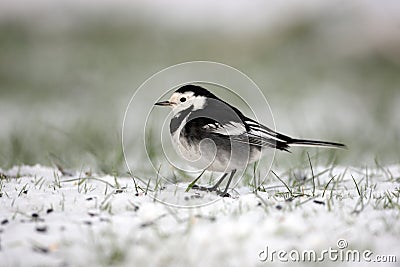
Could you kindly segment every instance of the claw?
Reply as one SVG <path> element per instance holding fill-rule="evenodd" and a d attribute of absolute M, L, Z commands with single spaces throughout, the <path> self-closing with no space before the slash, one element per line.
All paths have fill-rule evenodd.
<path fill-rule="evenodd" d="M 221 197 L 231 197 L 231 195 L 229 193 L 225 192 L 218 192 L 217 194 Z"/>

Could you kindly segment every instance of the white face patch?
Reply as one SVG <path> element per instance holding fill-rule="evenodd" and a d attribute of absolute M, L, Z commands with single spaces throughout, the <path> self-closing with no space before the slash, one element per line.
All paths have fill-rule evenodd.
<path fill-rule="evenodd" d="M 196 96 L 198 97 L 193 97 L 193 102 L 192 102 L 194 106 L 194 109 L 192 110 L 196 110 L 204 108 L 205 104 L 206 98 L 202 96 Z"/>
<path fill-rule="evenodd" d="M 172 103 L 172 107 L 174 114 L 176 114 L 188 108 L 193 105 L 193 110 L 197 110 L 203 108 L 205 104 L 206 98 L 202 96 L 194 96 L 194 92 L 176 93 L 177 92 L 173 93 L 170 99 L 168 101 Z"/>

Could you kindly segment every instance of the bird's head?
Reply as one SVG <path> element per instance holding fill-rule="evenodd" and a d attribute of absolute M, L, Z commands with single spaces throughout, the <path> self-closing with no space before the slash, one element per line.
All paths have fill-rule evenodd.
<path fill-rule="evenodd" d="M 199 86 L 193 85 L 186 85 L 181 87 L 172 94 L 169 100 L 155 103 L 155 105 L 162 106 L 168 106 L 172 108 L 175 114 L 187 109 L 193 106 L 193 110 L 200 109 L 204 107 L 206 99 L 209 98 L 218 99 L 216 96 L 204 88 Z"/>

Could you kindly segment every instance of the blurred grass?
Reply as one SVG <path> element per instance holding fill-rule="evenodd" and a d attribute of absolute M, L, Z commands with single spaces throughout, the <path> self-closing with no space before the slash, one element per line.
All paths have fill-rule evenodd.
<path fill-rule="evenodd" d="M 9 19 L 0 21 L 0 108 L 2 116 L 0 134 L 0 167 L 5 168 L 18 164 L 50 164 L 59 160 L 66 168 L 89 168 L 107 173 L 125 171 L 120 144 L 121 124 L 124 110 L 134 90 L 149 76 L 165 67 L 181 62 L 195 60 L 211 60 L 231 65 L 249 75 L 265 93 L 274 112 L 278 130 L 294 136 L 341 141 L 350 147 L 350 151 L 336 153 L 339 162 L 344 164 L 365 165 L 377 158 L 384 163 L 398 163 L 400 158 L 399 112 L 398 103 L 400 99 L 400 71 L 398 59 L 392 57 L 393 51 L 371 45 L 359 50 L 346 46 L 345 35 L 336 35 L 337 44 L 331 42 L 336 32 L 323 28 L 341 17 L 332 16 L 310 19 L 306 18 L 275 30 L 242 35 L 225 33 L 218 30 L 186 30 L 163 27 L 153 23 L 151 19 L 130 19 L 100 14 L 87 17 L 69 18 L 78 21 L 67 26 L 52 25 L 27 19 Z M 297 162 L 303 150 L 289 155 L 280 155 L 283 162 Z M 342 23 L 352 25 L 353 20 L 342 18 Z M 326 151 L 326 158 L 331 158 L 333 151 Z"/>

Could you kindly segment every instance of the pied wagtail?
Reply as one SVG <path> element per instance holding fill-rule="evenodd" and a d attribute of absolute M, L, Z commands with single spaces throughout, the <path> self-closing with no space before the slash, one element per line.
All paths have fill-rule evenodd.
<path fill-rule="evenodd" d="M 182 156 L 191 161 L 192 165 L 201 165 L 204 169 L 225 173 L 212 188 L 201 187 L 196 185 L 192 188 L 210 191 L 216 191 L 222 196 L 229 196 L 228 189 L 236 170 L 243 169 L 249 164 L 259 159 L 262 149 L 270 148 L 288 151 L 291 146 L 314 146 L 336 148 L 346 148 L 344 144 L 332 142 L 298 139 L 293 138 L 279 133 L 242 114 L 238 109 L 219 98 L 204 88 L 196 85 L 189 84 L 181 87 L 173 93 L 169 100 L 155 103 L 160 106 L 168 106 L 172 108 L 173 116 L 170 122 L 170 131 L 175 150 Z M 223 192 L 217 190 L 219 186 L 230 172 L 230 177 Z"/>

